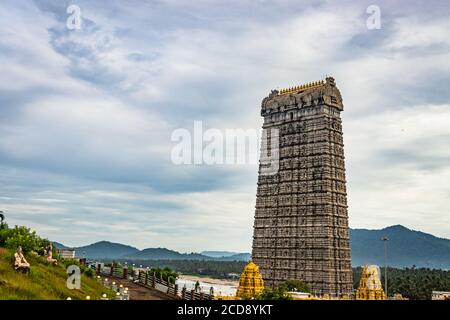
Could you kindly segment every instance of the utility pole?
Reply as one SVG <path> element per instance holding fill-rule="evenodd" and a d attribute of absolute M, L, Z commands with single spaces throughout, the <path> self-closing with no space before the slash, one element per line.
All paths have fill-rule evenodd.
<path fill-rule="evenodd" d="M 390 239 L 386 236 L 385 236 L 380 239 L 384 242 L 384 249 L 385 267 L 385 290 L 386 298 L 388 298 L 388 294 L 387 279 L 387 243 L 389 240 Z"/>

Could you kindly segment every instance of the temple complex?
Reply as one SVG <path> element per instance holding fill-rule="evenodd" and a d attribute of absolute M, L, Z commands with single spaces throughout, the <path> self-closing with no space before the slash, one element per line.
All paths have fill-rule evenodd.
<path fill-rule="evenodd" d="M 277 143 L 267 148 L 262 147 L 257 190 L 252 253 L 252 259 L 260 268 L 265 284 L 274 287 L 287 280 L 304 280 L 315 295 L 329 294 L 332 298 L 352 294 L 352 274 L 350 253 L 344 156 L 342 125 L 340 114 L 343 110 L 342 97 L 332 77 L 327 77 L 325 81 L 319 81 L 278 91 L 274 90 L 262 101 L 261 114 L 264 119 L 262 146 L 266 146 L 275 139 Z M 268 153 L 278 156 L 267 161 Z"/>
<path fill-rule="evenodd" d="M 356 300 L 385 300 L 385 295 L 381 282 L 380 277 L 381 276 L 379 267 L 375 265 L 371 265 L 367 266 L 364 266 L 359 284 L 356 295 Z"/>
<path fill-rule="evenodd" d="M 262 292 L 264 288 L 263 280 L 258 266 L 254 262 L 249 262 L 244 269 L 243 273 L 241 274 L 239 284 L 236 295 L 237 298 L 251 298 L 256 296 Z"/>

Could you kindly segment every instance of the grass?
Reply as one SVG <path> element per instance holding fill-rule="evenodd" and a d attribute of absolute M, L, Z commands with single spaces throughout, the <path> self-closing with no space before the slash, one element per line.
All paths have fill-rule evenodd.
<path fill-rule="evenodd" d="M 111 299 L 115 296 L 114 292 L 106 288 L 93 277 L 92 278 L 82 274 L 81 282 L 81 286 L 80 290 L 67 288 L 66 283 L 68 276 L 64 265 L 54 266 L 41 257 L 30 254 L 26 256 L 27 260 L 31 266 L 30 274 L 25 274 L 15 271 L 13 267 L 14 253 L 4 248 L 0 248 L 0 300 L 65 300 L 69 297 L 74 300 L 85 300 L 86 296 L 90 296 L 92 300 L 100 299 L 104 292 Z"/>

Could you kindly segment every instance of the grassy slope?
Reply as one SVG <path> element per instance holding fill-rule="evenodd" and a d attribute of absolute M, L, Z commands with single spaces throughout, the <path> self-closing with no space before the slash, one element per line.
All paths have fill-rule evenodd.
<path fill-rule="evenodd" d="M 108 294 L 109 298 L 113 297 L 114 293 L 104 287 L 93 278 L 82 275 L 80 290 L 71 290 L 67 288 L 66 281 L 68 276 L 63 266 L 54 266 L 48 263 L 41 257 L 30 255 L 26 257 L 31 266 L 31 272 L 27 275 L 14 271 L 12 266 L 13 258 L 13 253 L 3 248 L 0 248 L 0 300 L 64 300 L 70 297 L 73 299 L 85 299 L 88 295 L 93 299 L 99 299 L 103 293 Z"/>

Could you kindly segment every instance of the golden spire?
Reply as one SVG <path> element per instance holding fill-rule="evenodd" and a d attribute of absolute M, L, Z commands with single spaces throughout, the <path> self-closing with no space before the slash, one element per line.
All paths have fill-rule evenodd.
<path fill-rule="evenodd" d="M 380 270 L 378 266 L 374 265 L 367 265 L 363 268 L 360 281 L 359 286 L 357 290 L 356 297 L 357 300 L 385 300 L 385 295 L 380 279 Z"/>
<path fill-rule="evenodd" d="M 264 285 L 261 273 L 260 273 L 259 268 L 255 263 L 249 262 L 244 269 L 243 273 L 241 275 L 238 288 L 236 293 L 236 297 L 241 298 L 252 298 L 256 296 L 261 293 L 264 288 Z"/>
<path fill-rule="evenodd" d="M 314 88 L 319 87 L 324 85 L 325 83 L 324 79 L 319 81 L 309 82 L 310 83 L 303 84 L 296 86 L 284 89 L 282 89 L 279 91 L 279 95 L 287 94 L 291 93 L 295 93 L 299 91 Z"/>

